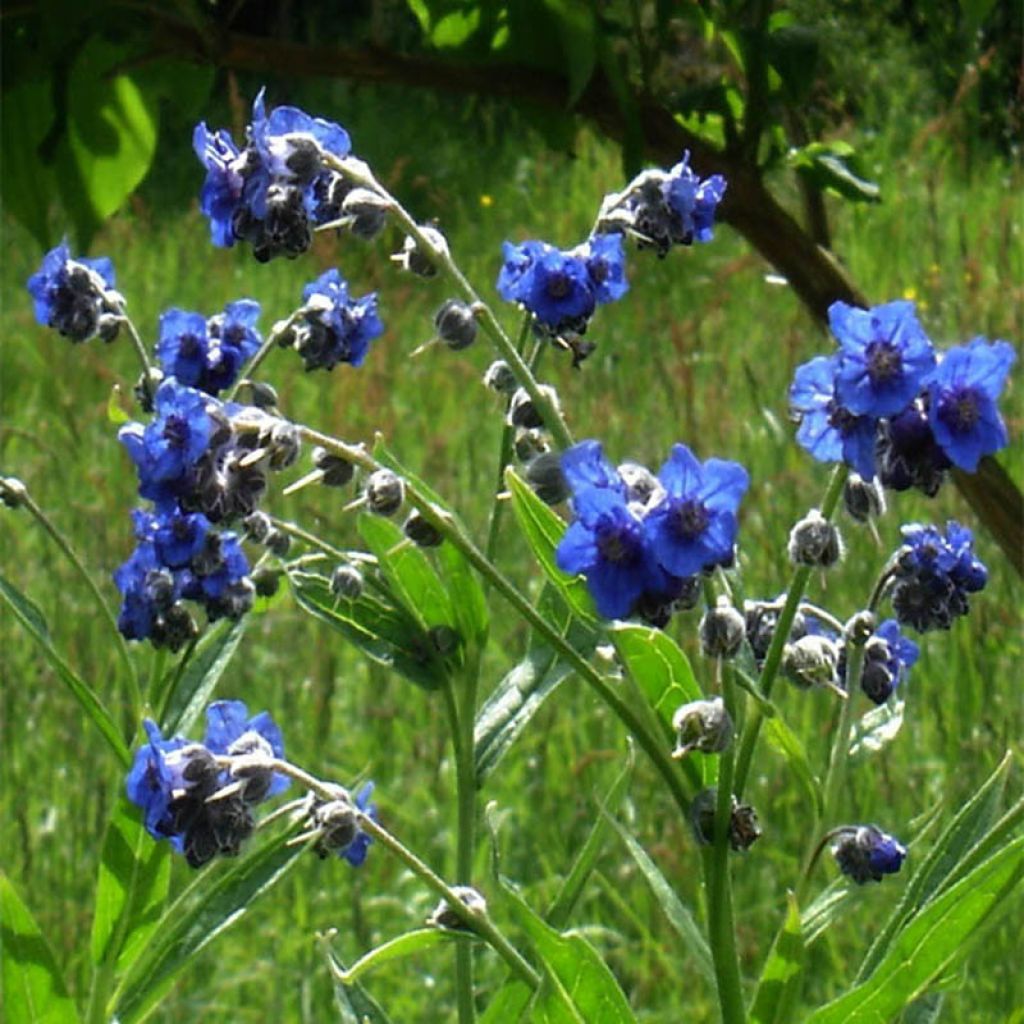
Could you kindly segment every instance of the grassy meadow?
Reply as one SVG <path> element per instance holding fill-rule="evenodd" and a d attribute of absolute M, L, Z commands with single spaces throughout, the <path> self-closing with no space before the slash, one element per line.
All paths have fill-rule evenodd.
<path fill-rule="evenodd" d="M 590 332 L 599 349 L 577 372 L 560 353 L 548 353 L 541 374 L 556 385 L 575 436 L 601 438 L 612 458 L 660 465 L 673 441 L 747 466 L 753 483 L 741 509 L 741 571 L 748 596 L 774 596 L 786 580 L 785 539 L 793 521 L 821 498 L 828 471 L 795 446 L 785 393 L 794 367 L 832 344 L 741 237 L 722 226 L 713 244 L 668 255 L 630 254 L 630 296 L 598 313 Z M 358 294 L 377 289 L 386 329 L 362 369 L 305 375 L 294 352 L 277 351 L 264 367 L 288 416 L 352 441 L 371 440 L 376 431 L 484 535 L 502 425 L 498 401 L 477 382 L 492 357 L 485 340 L 461 355 L 436 347 L 412 360 L 409 353 L 430 336 L 434 311 L 448 294 L 442 283 L 403 277 L 386 258 L 402 241 L 391 233 L 371 245 L 322 237 L 303 259 L 257 265 L 245 250 L 214 250 L 195 204 L 173 208 L 154 185 L 146 187 L 93 243 L 89 255 L 110 255 L 134 321 L 151 344 L 160 312 L 172 304 L 210 314 L 243 295 L 262 302 L 264 331 L 298 304 L 304 283 L 336 264 Z M 832 207 L 836 252 L 871 299 L 916 298 L 924 326 L 940 347 L 976 336 L 1024 341 L 1024 247 L 1021 236 L 1021 173 L 996 158 L 964 158 L 947 136 L 911 123 L 862 141 L 886 201 L 876 206 Z M 374 777 L 383 820 L 434 866 L 450 871 L 454 862 L 454 770 L 440 702 L 365 660 L 281 594 L 253 619 L 218 693 L 271 711 L 284 730 L 289 756 L 324 777 Z M 36 325 L 24 283 L 42 255 L 20 226 L 3 222 L 0 472 L 21 477 L 115 602 L 110 573 L 130 553 L 136 475 L 106 411 L 113 388 L 126 410 L 137 369 L 128 341 L 76 346 Z M 346 123 L 360 153 L 418 217 L 437 217 L 470 280 L 492 301 L 502 239 L 541 237 L 567 248 L 586 236 L 602 194 L 623 184 L 616 150 L 582 133 L 570 158 L 509 136 L 493 111 L 455 114 L 456 124 L 339 89 L 337 108 L 314 111 Z M 50 938 L 75 993 L 88 986 L 90 905 L 106 816 L 123 783 L 113 758 L 16 621 L 0 618 L 0 862 Z M 928 634 L 906 690 L 906 722 L 895 742 L 851 770 L 846 797 L 850 821 L 873 821 L 907 841 L 934 812 L 938 818 L 910 861 L 1023 735 L 1021 582 L 982 532 L 977 545 L 991 582 L 949 634 Z M 317 1022 L 331 1019 L 331 986 L 313 934 L 334 927 L 343 960 L 424 921 L 435 899 L 376 848 L 362 870 L 309 858 L 219 942 L 154 1015 L 154 1021 Z M 537 908 L 549 903 L 627 754 L 622 727 L 571 678 L 555 693 L 480 795 L 496 806 L 503 869 Z M 656 900 L 622 846 L 612 838 L 573 918 L 610 962 L 641 1021 L 716 1020 L 715 997 L 684 955 Z M 58 649 L 115 709 L 123 704 L 123 667 L 90 595 L 52 543 L 23 514 L 2 510 L 1 571 L 43 609 Z M 765 836 L 733 869 L 745 975 L 756 978 L 805 843 L 808 811 L 782 760 L 762 743 L 749 791 Z M 844 618 L 861 606 L 904 521 L 956 519 L 977 526 L 965 502 L 950 485 L 933 503 L 913 495 L 893 495 L 877 544 L 868 531 L 846 522 L 848 557 L 842 570 L 812 584 L 810 597 Z M 1024 981 L 1018 972 L 1019 906 L 987 937 L 965 971 L 945 980 L 944 1022 L 1024 1021 Z M 702 914 L 698 859 L 689 831 L 641 759 L 630 791 L 628 823 L 684 900 Z M 850 914 L 813 948 L 808 996 L 816 1003 L 841 992 L 906 876 L 861 890 Z M 398 1023 L 438 1022 L 451 1002 L 451 957 L 441 954 L 386 967 L 368 978 L 370 990 Z M 271 493 L 265 506 L 343 546 L 358 542 L 343 494 L 310 488 L 286 499 Z M 822 768 L 836 705 L 827 695 L 784 688 L 778 695 L 786 717 Z M 496 605 L 484 685 L 495 683 L 525 649 L 526 634 Z M 508 517 L 498 559 L 528 591 L 542 583 Z M 1022 480 L 1021 364 L 1003 405 L 1014 441 L 1002 459 Z M 669 626 L 708 677 L 693 642 L 695 612 Z M 477 976 L 483 990 L 499 985 L 504 969 L 485 952 Z M 189 138 L 181 137 L 172 157 L 198 193 L 201 170 L 184 162 Z M 477 877 L 487 889 L 489 848 L 483 836 Z M 146 675 L 157 660 L 142 646 L 134 652 Z M 174 892 L 187 883 L 189 868 L 175 863 Z M 821 887 L 836 874 L 830 863 L 818 870 Z M 517 315 L 498 309 L 511 331 Z"/>

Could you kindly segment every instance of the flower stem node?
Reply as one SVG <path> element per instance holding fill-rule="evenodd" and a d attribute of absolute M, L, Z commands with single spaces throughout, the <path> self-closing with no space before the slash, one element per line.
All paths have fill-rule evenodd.
<path fill-rule="evenodd" d="M 467 931 L 473 930 L 452 908 L 447 900 L 442 899 L 432 913 L 425 921 L 428 926 L 446 930 Z M 452 886 L 452 891 L 464 905 L 476 915 L 485 916 L 487 912 L 487 904 L 485 899 L 479 891 L 472 887 L 464 885 Z"/>
<path fill-rule="evenodd" d="M 737 654 L 745 637 L 745 618 L 732 604 L 728 597 L 723 595 L 718 598 L 716 606 L 706 611 L 699 624 L 699 631 L 701 650 L 705 657 L 731 659 Z"/>
<path fill-rule="evenodd" d="M 734 735 L 734 725 L 721 697 L 716 697 L 709 700 L 698 700 L 680 706 L 673 715 L 672 724 L 677 733 L 677 744 L 672 753 L 673 758 L 680 759 L 695 751 L 706 754 L 722 753 L 731 745 Z"/>
<path fill-rule="evenodd" d="M 495 360 L 485 372 L 483 378 L 484 385 L 496 393 L 509 396 L 515 392 L 517 387 L 517 381 L 514 373 L 509 365 L 503 360 Z"/>
<path fill-rule="evenodd" d="M 352 600 L 357 600 L 363 593 L 365 583 L 362 573 L 353 565 L 349 563 L 342 563 L 335 567 L 330 577 L 330 589 L 335 596 L 342 597 Z"/>
<path fill-rule="evenodd" d="M 731 811 L 728 835 L 729 846 L 736 851 L 746 851 L 762 834 L 757 816 L 752 806 L 740 803 L 734 794 L 731 799 Z M 696 841 L 701 845 L 711 845 L 714 841 L 715 816 L 717 803 L 717 788 L 708 788 L 697 794 L 692 803 L 690 813 L 690 821 Z"/>
<path fill-rule="evenodd" d="M 809 634 L 785 645 L 782 658 L 782 672 L 793 684 L 803 689 L 819 686 L 835 689 L 838 685 L 838 675 L 839 649 L 836 643 L 828 637 L 817 634 Z"/>
<path fill-rule="evenodd" d="M 402 506 L 405 495 L 405 484 L 393 471 L 387 469 L 378 469 L 367 478 L 365 490 L 365 500 L 369 511 L 376 515 L 387 517 L 394 515 Z"/>
<path fill-rule="evenodd" d="M 437 333 L 441 340 L 451 351 L 461 351 L 473 344 L 477 335 L 477 319 L 471 307 L 456 299 L 449 299 L 444 302 L 435 315 L 434 322 Z"/>
<path fill-rule="evenodd" d="M 894 838 L 873 825 L 846 826 L 836 831 L 839 840 L 832 846 L 832 853 L 841 872 L 859 885 L 870 881 L 880 882 L 884 875 L 898 873 L 908 851 Z"/>
<path fill-rule="evenodd" d="M 434 525 L 417 510 L 413 510 L 409 515 L 403 525 L 403 533 L 419 547 L 438 547 L 443 541 L 443 536 Z"/>
<path fill-rule="evenodd" d="M 790 533 L 787 550 L 790 561 L 796 566 L 806 566 L 825 569 L 837 564 L 844 556 L 844 548 L 838 528 L 823 516 L 818 509 L 811 509 L 809 513 L 793 527 Z"/>

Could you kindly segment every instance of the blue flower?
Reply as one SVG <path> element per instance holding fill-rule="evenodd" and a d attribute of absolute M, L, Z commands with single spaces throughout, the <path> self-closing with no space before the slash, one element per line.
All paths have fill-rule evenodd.
<path fill-rule="evenodd" d="M 654 557 L 643 522 L 631 511 L 622 492 L 609 486 L 586 487 L 575 494 L 573 504 L 577 519 L 570 525 L 556 550 L 556 563 L 563 572 L 584 574 L 599 613 L 606 618 L 620 618 L 629 615 L 635 604 L 646 591 L 665 592 L 670 589 L 667 576 Z"/>
<path fill-rule="evenodd" d="M 179 383 L 191 387 L 200 387 L 206 371 L 208 343 L 206 318 L 199 314 L 172 308 L 163 313 L 160 318 L 160 333 L 157 345 L 157 355 L 164 373 L 177 379 Z"/>
<path fill-rule="evenodd" d="M 347 284 L 336 268 L 331 268 L 303 290 L 304 306 L 301 319 L 286 338 L 302 356 L 307 370 L 321 368 L 329 370 L 342 361 L 358 368 L 365 359 L 371 341 L 383 333 L 384 327 L 377 314 L 377 298 L 375 292 L 358 299 L 349 298 Z"/>
<path fill-rule="evenodd" d="M 340 856 L 347 860 L 353 867 L 359 867 L 365 862 L 370 844 L 373 842 L 373 837 L 360 829 L 350 844 L 346 847 L 338 851 Z M 378 806 L 370 801 L 375 787 L 373 782 L 369 781 L 360 789 L 355 798 L 355 805 L 374 821 L 378 820 Z"/>
<path fill-rule="evenodd" d="M 266 116 L 264 99 L 265 89 L 261 89 L 254 100 L 251 133 L 256 149 L 269 173 L 283 180 L 310 183 L 322 169 L 321 155 L 326 152 L 341 159 L 349 153 L 351 145 L 348 133 L 336 123 L 310 116 L 298 108 L 287 106 L 276 107 Z"/>
<path fill-rule="evenodd" d="M 521 284 L 535 262 L 549 246 L 545 243 L 535 240 L 528 240 L 518 246 L 506 241 L 502 245 L 503 261 L 496 285 L 499 295 L 505 300 L 511 302 L 522 302 L 524 293 Z"/>
<path fill-rule="evenodd" d="M 578 254 L 584 261 L 596 302 L 600 304 L 616 301 L 623 297 L 629 288 L 625 275 L 625 259 L 622 235 L 617 233 L 592 235 L 579 249 Z"/>
<path fill-rule="evenodd" d="M 28 279 L 27 287 L 34 300 L 34 312 L 38 324 L 55 329 L 75 343 L 82 342 L 98 334 L 106 341 L 111 341 L 117 334 L 120 316 L 123 310 L 123 298 L 114 290 L 115 280 L 113 266 L 109 259 L 71 258 L 65 241 L 45 255 L 39 270 Z"/>
<path fill-rule="evenodd" d="M 586 440 L 566 449 L 561 455 L 561 467 L 566 481 L 573 492 L 577 493 L 588 487 L 598 487 L 609 488 L 624 494 L 626 490 L 626 486 L 619 473 L 605 456 L 600 442 L 593 440 Z"/>
<path fill-rule="evenodd" d="M 876 454 L 879 478 L 883 486 L 900 492 L 915 487 L 931 498 L 938 493 L 947 470 L 952 464 L 936 440 L 929 422 L 929 417 L 922 401 L 917 399 L 901 412 L 881 422 L 877 440 Z"/>
<path fill-rule="evenodd" d="M 843 461 L 857 471 L 863 479 L 871 481 L 875 474 L 875 443 L 877 423 L 875 417 L 855 415 L 836 399 L 836 375 L 839 363 L 838 357 L 816 357 L 798 368 L 789 392 L 790 407 L 793 415 L 799 422 L 796 441 L 818 461 L 829 462 Z"/>
<path fill-rule="evenodd" d="M 838 841 L 832 848 L 832 852 L 842 873 L 850 877 L 859 885 L 870 881 L 881 881 L 884 875 L 898 873 L 908 851 L 893 837 L 883 832 L 873 825 L 847 827 L 839 831 Z"/>
<path fill-rule="evenodd" d="M 250 717 L 245 703 L 238 700 L 218 700 L 209 705 L 206 714 L 207 726 L 203 744 L 214 755 L 231 756 L 257 753 L 278 759 L 284 759 L 283 737 L 280 729 L 267 711 Z M 267 772 L 266 778 L 250 773 L 247 777 L 249 781 L 244 794 L 248 803 L 255 803 L 277 795 L 289 787 L 290 779 L 283 774 Z"/>
<path fill-rule="evenodd" d="M 937 443 L 956 466 L 969 472 L 974 472 L 981 457 L 998 451 L 1008 443 L 1007 430 L 998 410 L 997 401 L 1004 387 L 1009 370 L 1016 358 L 1012 347 L 1005 341 L 989 343 L 981 336 L 964 345 L 948 350 L 926 382 L 929 401 L 929 421 Z"/>
<path fill-rule="evenodd" d="M 542 326 L 555 333 L 566 330 L 582 333 L 595 308 L 596 302 L 587 266 L 582 260 L 548 246 L 543 252 L 536 257 L 528 270 L 516 284 L 521 304 L 536 317 Z"/>
<path fill-rule="evenodd" d="M 662 189 L 667 204 L 678 220 L 674 233 L 681 244 L 688 245 L 695 241 L 705 243 L 712 240 L 715 211 L 726 190 L 726 180 L 719 174 L 702 181 L 689 166 L 689 153 L 685 152 L 680 162 L 671 168 Z"/>
<path fill-rule="evenodd" d="M 137 423 L 126 424 L 119 432 L 119 437 L 138 468 L 140 482 L 139 495 L 158 502 L 186 493 L 193 483 L 197 463 L 206 451 L 213 433 L 213 422 L 207 410 L 208 397 L 201 392 L 181 385 L 173 378 L 169 378 L 160 385 L 154 400 L 155 417 L 147 426 Z"/>
<path fill-rule="evenodd" d="M 913 302 L 897 301 L 864 310 L 836 301 L 828 309 L 830 327 L 840 345 L 835 382 L 836 400 L 853 415 L 879 417 L 899 413 L 916 397 L 922 382 L 935 366 L 935 350 L 917 320 Z"/>
<path fill-rule="evenodd" d="M 646 524 L 653 552 L 663 569 L 675 576 L 686 577 L 732 560 L 737 529 L 736 510 L 749 484 L 749 475 L 738 463 L 710 458 L 703 466 L 685 445 L 677 444 L 657 475 L 667 494 L 647 515 Z"/>
<path fill-rule="evenodd" d="M 913 524 L 902 527 L 904 546 L 897 555 L 893 570 L 894 584 L 891 597 L 893 609 L 898 622 L 923 632 L 933 629 L 949 629 L 954 619 L 969 610 L 968 594 L 982 590 L 987 583 L 987 568 L 973 554 L 973 532 L 954 521 L 948 521 L 945 537 L 936 527 Z"/>
<path fill-rule="evenodd" d="M 880 624 L 865 645 L 864 661 L 860 682 L 861 689 L 870 700 L 879 705 L 884 704 L 895 690 L 905 681 L 908 671 L 918 660 L 919 650 L 917 644 L 902 635 L 899 624 L 895 619 L 887 619 Z"/>
<path fill-rule="evenodd" d="M 235 242 L 234 219 L 241 204 L 247 166 L 247 158 L 240 153 L 229 132 L 221 130 L 211 133 L 202 121 L 193 132 L 193 149 L 207 171 L 200 195 L 200 209 L 209 219 L 213 245 L 230 248 Z"/>

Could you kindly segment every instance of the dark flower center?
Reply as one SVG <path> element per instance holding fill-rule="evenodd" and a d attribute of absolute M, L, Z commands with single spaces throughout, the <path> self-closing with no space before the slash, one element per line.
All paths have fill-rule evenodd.
<path fill-rule="evenodd" d="M 634 532 L 629 526 L 624 524 L 613 523 L 600 525 L 596 533 L 596 545 L 602 560 L 615 564 L 621 564 L 633 562 L 637 559 L 640 547 Z"/>
<path fill-rule="evenodd" d="M 829 415 L 829 425 L 837 430 L 844 437 L 853 432 L 856 425 L 857 416 L 834 401 L 830 401 L 827 408 Z"/>
<path fill-rule="evenodd" d="M 953 431 L 959 433 L 966 433 L 973 429 L 980 418 L 979 403 L 979 396 L 975 388 L 965 387 L 958 387 L 947 397 L 941 401 L 938 412 L 939 418 Z"/>
<path fill-rule="evenodd" d="M 601 284 L 609 277 L 609 268 L 607 262 L 602 259 L 600 260 L 592 260 L 588 265 L 588 270 L 590 278 L 596 283 Z"/>
<path fill-rule="evenodd" d="M 675 505 L 673 509 L 673 524 L 677 533 L 687 539 L 694 539 L 706 530 L 710 520 L 710 514 L 704 504 L 695 499 L 688 499 Z"/>
<path fill-rule="evenodd" d="M 162 434 L 170 446 L 176 448 L 184 448 L 188 440 L 190 431 L 186 419 L 173 413 L 166 418 Z"/>
<path fill-rule="evenodd" d="M 869 344 L 866 349 L 867 374 L 874 385 L 883 385 L 891 382 L 902 374 L 902 358 L 898 348 L 888 341 L 877 341 Z"/>
<path fill-rule="evenodd" d="M 201 350 L 201 343 L 198 337 L 192 334 L 185 334 L 180 337 L 179 342 L 179 353 L 182 358 L 189 359 L 198 355 Z"/>
<path fill-rule="evenodd" d="M 549 296 L 554 299 L 558 299 L 563 298 L 569 294 L 570 290 L 570 280 L 566 273 L 560 271 L 554 273 L 549 276 L 546 289 Z"/>

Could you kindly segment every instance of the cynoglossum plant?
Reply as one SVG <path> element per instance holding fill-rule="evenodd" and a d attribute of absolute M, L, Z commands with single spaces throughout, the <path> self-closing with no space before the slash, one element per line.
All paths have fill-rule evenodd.
<path fill-rule="evenodd" d="M 894 715 L 918 651 L 900 628 L 947 628 L 987 578 L 965 527 L 906 526 L 904 547 L 883 565 L 863 608 L 831 609 L 806 600 L 817 573 L 841 571 L 843 547 L 834 519 L 844 495 L 856 519 L 876 513 L 901 417 L 914 416 L 921 445 L 899 444 L 903 479 L 941 479 L 940 457 L 964 468 L 973 454 L 997 449 L 1007 436 L 995 406 L 1009 367 L 1008 345 L 979 343 L 939 356 L 907 306 L 834 310 L 839 355 L 799 370 L 791 395 L 801 442 L 819 460 L 840 462 L 819 505 L 789 533 L 792 580 L 780 598 L 743 600 L 741 505 L 757 496 L 745 467 L 675 444 L 657 474 L 636 462 L 613 465 L 596 439 L 574 443 L 558 395 L 536 375 L 546 349 L 569 349 L 577 366 L 593 342 L 583 340 L 598 305 L 624 297 L 626 241 L 659 251 L 708 239 L 724 181 L 699 179 L 685 160 L 667 172 L 645 172 L 602 205 L 594 235 L 570 250 L 535 240 L 506 246 L 496 288 L 525 312 L 521 329 L 512 333 L 461 272 L 439 227 L 419 224 L 356 158 L 341 127 L 287 107 L 267 112 L 260 94 L 244 148 L 200 125 L 195 139 L 208 175 L 201 198 L 216 245 L 249 244 L 259 260 L 302 255 L 316 229 L 372 238 L 390 219 L 407 237 L 396 262 L 405 272 L 442 277 L 456 294 L 434 317 L 438 336 L 460 351 L 478 323 L 504 363 L 487 377 L 506 398 L 501 461 L 503 493 L 547 578 L 538 595 L 524 593 L 501 566 L 494 543 L 479 543 L 445 500 L 378 441 L 372 447 L 287 420 L 273 387 L 255 377 L 274 347 L 294 347 L 309 371 L 363 363 L 383 330 L 376 295 L 355 299 L 335 267 L 304 288 L 301 305 L 261 339 L 253 300 L 241 299 L 213 317 L 172 308 L 161 318 L 155 373 L 141 345 L 140 420 L 120 429 L 147 507 L 134 513 L 136 548 L 116 574 L 122 635 L 182 654 L 174 671 L 157 674 L 135 713 L 155 715 L 134 755 L 98 695 L 65 666 L 66 680 L 125 764 L 127 804 L 119 809 L 111 842 L 128 836 L 133 855 L 113 882 L 127 893 L 116 926 L 103 925 L 88 1016 L 138 1020 L 157 1004 L 169 980 L 256 895 L 294 866 L 305 845 L 361 863 L 375 838 L 446 902 L 426 931 L 412 932 L 346 970 L 331 953 L 331 973 L 347 986 L 379 962 L 441 942 L 455 943 L 457 1014 L 469 1022 L 488 1000 L 492 1019 L 623 1020 L 635 1014 L 617 981 L 582 935 L 561 930 L 593 862 L 572 870 L 557 920 L 545 922 L 499 879 L 477 878 L 478 789 L 531 720 L 538 694 L 574 674 L 620 719 L 692 829 L 704 879 L 706 940 L 695 928 L 686 941 L 707 959 L 724 1020 L 786 1020 L 799 1011 L 804 952 L 800 916 L 821 850 L 831 844 L 840 872 L 860 884 L 900 870 L 906 850 L 880 811 L 880 825 L 846 821 L 842 799 L 859 692 Z M 356 795 L 284 761 L 281 731 L 237 702 L 216 702 L 202 743 L 185 739 L 238 641 L 238 627 L 217 627 L 200 640 L 201 622 L 244 621 L 257 592 L 284 578 L 301 607 L 443 703 L 454 755 L 457 815 L 451 885 L 380 825 L 365 786 Z M 892 1015 L 963 955 L 963 942 L 991 916 L 1019 876 L 1022 856 L 1016 818 L 994 824 L 980 814 L 951 824 L 915 876 L 852 992 L 877 1014 Z M 786 915 L 752 1001 L 744 987 L 738 954 L 730 850 L 755 858 L 771 839 L 770 810 L 743 801 L 764 729 L 769 729 L 809 794 L 803 869 L 793 882 L 796 911 Z M 42 322 L 78 326 L 112 314 L 138 339 L 109 273 L 54 252 L 30 286 Z M 800 689 L 828 689 L 840 708 L 822 783 L 783 713 L 779 674 Z M 366 551 L 345 550 L 311 524 L 272 515 L 276 473 L 299 473 L 284 491 L 313 487 L 357 518 Z M 531 630 L 532 650 L 481 703 L 481 661 L 490 627 L 489 595 Z M 163 837 L 196 868 L 222 855 L 239 859 L 219 874 L 207 870 L 166 909 L 167 877 L 143 887 L 144 865 L 160 866 L 149 839 Z M 257 836 L 254 809 L 289 777 L 313 794 L 293 809 L 292 825 Z M 699 604 L 704 658 L 697 671 L 662 627 Z M 475 937 L 491 946 L 511 971 L 509 985 L 481 994 L 474 984 Z M 5 587 L 8 601 L 41 643 L 49 644 L 27 600 Z M 31 509 L 24 486 L 5 478 L 4 502 Z M 647 880 L 669 894 L 672 884 L 647 857 Z M 939 952 L 923 939 L 937 928 L 945 938 Z M 505 921 L 515 923 L 522 951 L 505 936 Z M 814 1019 L 842 1019 L 826 1005 Z M 894 618 L 876 621 L 887 600 Z"/>

